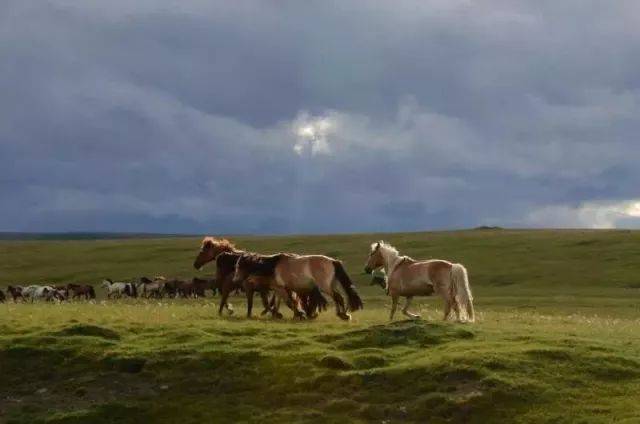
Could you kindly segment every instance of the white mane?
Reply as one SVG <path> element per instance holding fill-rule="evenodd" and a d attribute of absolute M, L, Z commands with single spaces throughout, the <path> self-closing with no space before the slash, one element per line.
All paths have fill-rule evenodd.
<path fill-rule="evenodd" d="M 401 258 L 399 252 L 396 248 L 389 244 L 381 240 L 377 242 L 371 244 L 371 252 L 375 252 L 375 249 L 379 249 L 384 261 L 384 265 L 385 273 L 389 274 L 391 270 L 393 270 L 395 266 Z"/>

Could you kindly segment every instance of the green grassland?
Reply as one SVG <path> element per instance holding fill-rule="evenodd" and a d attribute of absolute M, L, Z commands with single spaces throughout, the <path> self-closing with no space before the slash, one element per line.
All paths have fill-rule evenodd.
<path fill-rule="evenodd" d="M 640 231 L 551 231 L 479 230 L 454 232 L 273 237 L 241 237 L 234 239 L 241 248 L 266 253 L 284 251 L 327 254 L 343 260 L 362 294 L 366 309 L 355 313 L 351 322 L 340 321 L 331 309 L 313 321 L 292 321 L 288 311 L 280 322 L 263 317 L 247 320 L 242 297 L 233 297 L 236 316 L 217 317 L 217 298 L 190 300 L 137 300 L 105 301 L 100 292 L 97 303 L 33 304 L 0 304 L 0 421 L 21 423 L 264 422 L 471 422 L 548 422 L 559 423 L 640 422 Z M 200 242 L 193 238 L 166 238 L 87 241 L 0 241 L 0 285 L 75 282 L 98 283 L 102 278 L 131 279 L 144 275 L 191 276 L 212 274 L 213 267 L 197 272 L 190 267 Z M 441 321 L 442 306 L 438 298 L 426 298 L 413 302 L 423 319 L 410 322 L 400 315 L 393 323 L 388 320 L 389 299 L 362 272 L 370 242 L 383 238 L 397 246 L 402 253 L 418 258 L 440 258 L 461 262 L 468 268 L 479 320 L 473 325 Z"/>

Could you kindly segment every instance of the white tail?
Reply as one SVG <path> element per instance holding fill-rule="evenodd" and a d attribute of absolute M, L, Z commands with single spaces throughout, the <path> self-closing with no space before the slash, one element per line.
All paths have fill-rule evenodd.
<path fill-rule="evenodd" d="M 454 297 L 453 301 L 457 302 L 459 306 L 465 308 L 467 316 L 469 322 L 474 322 L 475 319 L 473 303 L 473 298 L 469 284 L 467 272 L 466 268 L 460 264 L 453 264 L 451 271 L 451 278 Z"/>

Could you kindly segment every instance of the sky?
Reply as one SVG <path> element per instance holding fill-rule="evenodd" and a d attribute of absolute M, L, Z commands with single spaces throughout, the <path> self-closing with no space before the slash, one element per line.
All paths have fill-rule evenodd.
<path fill-rule="evenodd" d="M 479 226 L 579 228 L 640 228 L 640 3 L 633 1 L 467 1 L 451 0 L 341 1 L 67 0 L 5 0 L 0 5 L 0 231 L 62 232 L 81 231 L 233 234 L 322 233 L 453 229 Z"/>

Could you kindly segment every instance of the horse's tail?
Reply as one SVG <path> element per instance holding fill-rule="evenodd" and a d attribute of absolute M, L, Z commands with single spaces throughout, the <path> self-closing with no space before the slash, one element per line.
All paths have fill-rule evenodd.
<path fill-rule="evenodd" d="M 343 264 L 337 260 L 333 261 L 335 273 L 335 278 L 339 281 L 346 293 L 348 299 L 349 305 L 351 311 L 355 311 L 363 308 L 363 304 L 361 299 L 357 292 L 356 293 L 355 287 L 352 282 L 345 270 Z"/>
<path fill-rule="evenodd" d="M 93 286 L 89 286 L 89 295 L 91 299 L 95 299 L 96 297 L 95 290 Z"/>
<path fill-rule="evenodd" d="M 324 296 L 322 294 L 318 286 L 314 287 L 309 296 L 309 303 L 314 311 L 317 307 L 318 312 L 324 311 L 327 309 L 328 303 Z"/>
<path fill-rule="evenodd" d="M 453 301 L 458 302 L 461 306 L 465 308 L 469 321 L 473 322 L 475 319 L 473 303 L 473 298 L 469 283 L 467 271 L 463 265 L 459 264 L 453 264 L 451 270 L 451 276 L 453 295 Z"/>

